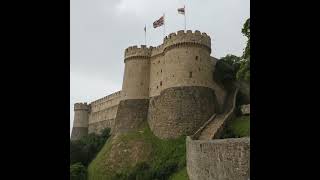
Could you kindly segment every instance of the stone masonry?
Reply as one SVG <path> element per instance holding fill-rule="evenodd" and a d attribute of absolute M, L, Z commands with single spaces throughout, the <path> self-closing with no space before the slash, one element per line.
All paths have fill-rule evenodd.
<path fill-rule="evenodd" d="M 174 88 L 170 88 L 162 91 L 160 96 L 157 96 L 150 99 L 149 111 L 148 116 L 148 122 L 153 133 L 157 136 L 161 138 L 176 138 L 182 135 L 186 135 L 194 133 L 203 123 L 209 119 L 211 115 L 215 112 L 216 104 L 216 97 L 214 92 L 212 89 L 204 87 L 176 87 Z"/>
<path fill-rule="evenodd" d="M 87 119 L 87 133 L 99 133 L 104 127 L 110 127 L 112 132 L 120 132 L 130 129 L 129 125 L 133 127 L 135 122 L 140 122 L 138 116 L 133 117 L 133 113 L 139 114 L 147 121 L 155 135 L 161 138 L 175 138 L 182 135 L 192 135 L 214 112 L 220 110 L 225 98 L 225 90 L 216 83 L 213 76 L 217 59 L 211 56 L 211 39 L 208 35 L 197 30 L 193 32 L 190 30 L 185 31 L 181 30 L 176 33 L 172 33 L 165 37 L 162 44 L 156 47 L 139 46 L 131 46 L 125 49 L 124 56 L 125 67 L 122 88 L 122 90 L 88 104 L 88 116 L 81 116 L 85 114 L 75 114 L 75 122 L 79 119 Z M 138 102 L 139 107 L 130 106 Z M 147 101 L 147 106 L 142 106 Z M 141 112 L 142 108 L 147 112 Z M 135 100 L 133 102 L 125 100 Z"/>
<path fill-rule="evenodd" d="M 248 180 L 250 177 L 250 138 L 219 139 L 209 141 L 193 140 L 188 136 L 186 145 L 187 151 L 187 170 L 190 180 Z"/>

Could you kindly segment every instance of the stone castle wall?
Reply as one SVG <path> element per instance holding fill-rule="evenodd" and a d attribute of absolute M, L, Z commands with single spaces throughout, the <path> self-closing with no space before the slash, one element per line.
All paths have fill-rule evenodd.
<path fill-rule="evenodd" d="M 114 93 L 97 100 L 90 103 L 90 109 L 88 125 L 88 133 L 100 133 L 102 129 L 107 128 L 107 127 L 113 129 L 115 119 L 118 107 L 121 97 L 121 91 L 119 91 Z"/>
<path fill-rule="evenodd" d="M 148 121 L 155 134 L 162 138 L 167 138 L 176 137 L 183 134 L 191 134 L 209 118 L 213 114 L 224 99 L 223 89 L 217 88 L 213 78 L 214 64 L 214 59 L 210 56 L 211 50 L 211 38 L 206 34 L 199 31 L 182 31 L 176 33 L 172 33 L 165 37 L 163 43 L 157 47 L 135 46 L 128 47 L 124 53 L 124 58 L 125 68 L 121 93 L 112 95 L 113 98 L 103 98 L 91 103 L 88 124 L 89 133 L 95 132 L 96 133 L 105 127 L 114 127 L 118 120 L 125 117 L 116 117 L 126 112 L 132 112 L 132 107 L 129 111 L 126 104 L 119 105 L 122 101 L 129 100 L 148 100 L 148 105 L 150 100 L 150 105 Z M 169 130 L 173 127 L 176 127 L 177 132 Z M 218 93 L 218 97 L 213 93 Z M 195 100 L 196 97 L 201 99 Z"/>
<path fill-rule="evenodd" d="M 160 96 L 153 97 L 150 99 L 148 117 L 148 122 L 151 129 L 156 136 L 164 139 L 173 138 L 177 138 L 182 135 L 190 135 L 194 133 L 202 124 L 208 120 L 215 111 L 216 105 L 216 98 L 213 90 L 209 88 L 205 87 L 191 86 L 193 87 L 179 87 L 169 88 L 161 92 Z"/>
<path fill-rule="evenodd" d="M 212 180 L 216 179 L 237 180 L 248 180 L 250 177 L 250 138 L 221 139 L 218 139 L 209 141 L 193 140 L 189 137 L 187 137 L 186 147 L 187 155 L 187 170 L 190 180 Z"/>
<path fill-rule="evenodd" d="M 147 119 L 149 100 L 147 99 L 129 99 L 125 100 L 122 100 L 119 105 L 116 118 L 115 120 L 114 133 L 117 134 L 128 132 L 132 130 L 134 130 L 140 127 Z"/>

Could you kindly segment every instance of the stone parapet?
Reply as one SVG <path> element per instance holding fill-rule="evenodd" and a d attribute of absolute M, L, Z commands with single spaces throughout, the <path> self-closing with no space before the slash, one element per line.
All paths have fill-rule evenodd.
<path fill-rule="evenodd" d="M 246 138 L 218 139 L 209 141 L 205 140 L 193 140 L 189 137 L 187 137 L 186 146 L 187 166 L 187 170 L 190 180 L 220 180 L 224 179 L 229 180 L 248 180 L 250 177 L 250 138 L 246 137 Z"/>
<path fill-rule="evenodd" d="M 149 58 L 151 54 L 151 48 L 147 48 L 145 45 L 141 45 L 140 49 L 138 46 L 131 46 L 129 47 L 125 50 L 124 61 L 134 58 Z"/>

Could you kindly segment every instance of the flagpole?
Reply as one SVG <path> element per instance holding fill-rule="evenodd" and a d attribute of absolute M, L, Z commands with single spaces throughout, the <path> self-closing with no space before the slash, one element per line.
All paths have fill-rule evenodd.
<path fill-rule="evenodd" d="M 186 30 L 186 13 L 185 4 L 184 7 L 184 21 L 185 19 L 184 23 L 185 27 L 185 32 Z"/>
<path fill-rule="evenodd" d="M 166 23 L 165 17 L 165 13 L 163 13 L 164 22 L 163 25 L 164 29 L 163 27 L 163 38 L 165 38 L 165 21 Z"/>
<path fill-rule="evenodd" d="M 146 40 L 146 24 L 145 27 L 145 44 L 147 47 Z"/>

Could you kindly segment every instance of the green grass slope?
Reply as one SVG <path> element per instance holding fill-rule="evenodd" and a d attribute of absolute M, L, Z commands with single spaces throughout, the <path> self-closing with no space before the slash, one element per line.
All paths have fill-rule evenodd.
<path fill-rule="evenodd" d="M 237 138 L 246 137 L 250 136 L 250 116 L 239 116 L 229 122 L 224 130 L 222 134 L 222 138 Z"/>
<path fill-rule="evenodd" d="M 136 131 L 110 138 L 108 140 L 102 149 L 88 167 L 88 180 L 111 180 L 115 179 L 119 180 L 124 179 L 167 179 L 174 174 L 174 179 L 178 180 L 187 179 L 186 170 L 184 170 L 186 166 L 185 137 L 174 140 L 162 140 L 153 135 L 153 134 L 146 123 L 142 128 Z"/>

